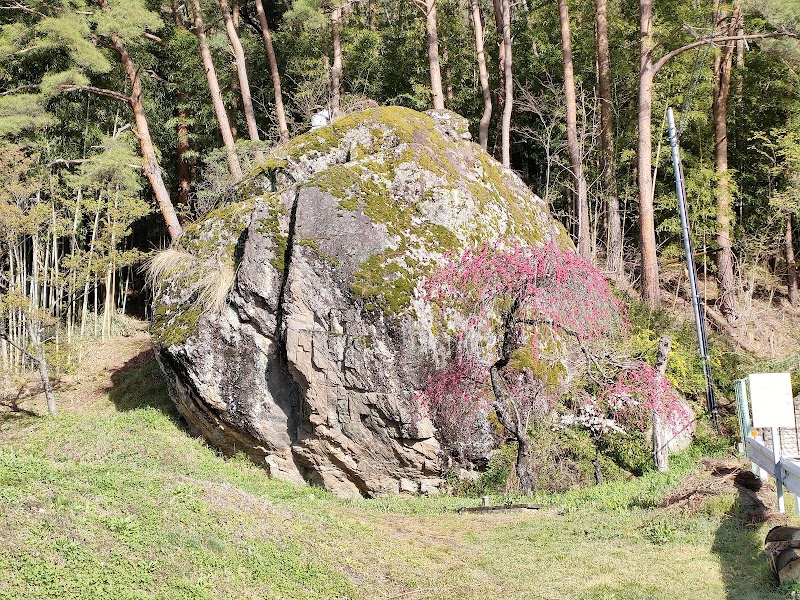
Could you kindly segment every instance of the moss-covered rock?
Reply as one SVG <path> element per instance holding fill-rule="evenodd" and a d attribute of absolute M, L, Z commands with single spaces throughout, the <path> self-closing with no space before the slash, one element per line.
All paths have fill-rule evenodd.
<path fill-rule="evenodd" d="M 182 294 L 177 276 L 165 282 L 156 300 L 154 330 L 160 357 L 179 408 L 193 428 L 226 452 L 245 451 L 279 477 L 316 482 L 343 494 L 433 491 L 438 481 L 437 446 L 429 423 L 415 419 L 413 398 L 433 365 L 438 363 L 447 345 L 446 334 L 437 331 L 420 291 L 420 282 L 447 254 L 501 236 L 518 238 L 532 244 L 555 239 L 570 243 L 562 227 L 551 218 L 543 201 L 529 191 L 514 173 L 502 167 L 468 139 L 461 116 L 443 111 L 425 114 L 398 107 L 381 107 L 350 115 L 281 145 L 239 185 L 239 203 L 221 208 L 185 232 L 178 245 L 198 257 L 199 268 L 227 261 L 238 273 L 223 314 L 203 313 L 192 297 L 191 284 Z"/>

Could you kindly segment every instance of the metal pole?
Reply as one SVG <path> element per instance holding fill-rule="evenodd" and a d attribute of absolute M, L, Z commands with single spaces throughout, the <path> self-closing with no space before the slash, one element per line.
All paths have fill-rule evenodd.
<path fill-rule="evenodd" d="M 781 446 L 778 427 L 771 427 L 774 462 L 775 462 L 774 472 L 776 481 L 776 487 L 778 507 L 780 513 L 785 513 L 785 505 L 783 481 L 783 474 L 781 466 Z"/>
<path fill-rule="evenodd" d="M 670 142 L 675 173 L 677 195 L 690 285 L 692 303 L 695 319 L 700 353 L 703 363 L 706 386 L 707 405 L 715 428 L 719 430 L 718 419 L 718 413 L 714 390 L 713 379 L 706 335 L 705 318 L 698 289 L 696 269 L 694 261 L 694 255 L 689 230 L 688 212 L 686 206 L 685 185 L 673 110 L 669 106 L 667 114 Z"/>

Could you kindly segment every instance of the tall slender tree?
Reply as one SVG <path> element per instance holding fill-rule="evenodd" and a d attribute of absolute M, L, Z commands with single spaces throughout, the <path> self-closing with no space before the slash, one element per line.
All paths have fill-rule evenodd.
<path fill-rule="evenodd" d="M 502 121 L 504 113 L 505 101 L 505 74 L 506 46 L 505 39 L 503 35 L 503 19 L 504 11 L 503 0 L 492 0 L 493 12 L 495 27 L 499 37 L 498 43 L 497 66 L 498 81 L 497 94 L 497 104 L 500 114 L 499 125 L 498 129 L 502 130 Z"/>
<path fill-rule="evenodd" d="M 177 187 L 177 204 L 188 207 L 193 173 L 193 160 L 188 162 L 185 158 L 191 149 L 188 123 L 189 113 L 186 104 L 186 93 L 183 82 L 179 82 L 177 93 L 177 127 L 176 161 Z M 180 0 L 171 0 L 171 11 L 175 28 L 186 31 L 186 26 Z"/>
<path fill-rule="evenodd" d="M 198 38 L 202 60 L 214 110 L 225 148 L 228 165 L 231 176 L 236 180 L 241 179 L 243 175 L 240 162 L 236 153 L 234 137 L 224 104 L 220 87 L 207 38 L 202 15 L 202 9 L 199 0 L 192 0 L 192 9 L 195 28 L 195 33 Z"/>
<path fill-rule="evenodd" d="M 341 36 L 341 24 L 342 10 L 340 6 L 335 6 L 331 13 L 331 28 L 333 48 L 333 61 L 331 69 L 331 115 L 334 119 L 339 116 L 341 112 L 341 83 L 343 63 L 342 57 Z"/>
<path fill-rule="evenodd" d="M 267 56 L 273 88 L 275 100 L 275 110 L 279 133 L 281 141 L 287 141 L 289 137 L 285 108 L 283 102 L 280 73 L 278 68 L 277 59 L 272 40 L 262 0 L 255 0 L 255 5 L 260 27 L 262 38 Z"/>
<path fill-rule="evenodd" d="M 512 46 L 511 27 L 511 7 L 510 0 L 500 0 L 502 15 L 502 35 L 504 51 L 503 78 L 504 89 L 503 100 L 503 108 L 501 126 L 501 161 L 504 167 L 510 168 L 510 142 L 511 120 L 513 108 Z"/>
<path fill-rule="evenodd" d="M 736 317 L 736 299 L 731 236 L 731 183 L 728 171 L 728 150 L 727 107 L 730 88 L 732 67 L 736 41 L 731 40 L 723 43 L 715 58 L 715 81 L 712 106 L 712 117 L 715 141 L 714 146 L 716 177 L 716 220 L 717 224 L 716 239 L 719 249 L 717 256 L 717 275 L 720 294 L 718 304 L 723 315 L 730 321 L 734 321 Z M 738 6 L 730 20 L 724 9 L 720 8 L 717 12 L 716 19 L 722 26 L 724 33 L 731 38 L 735 37 L 740 15 Z"/>
<path fill-rule="evenodd" d="M 653 45 L 653 0 L 639 0 L 640 24 L 638 119 L 638 145 L 637 150 L 638 164 L 640 252 L 641 258 L 641 289 L 643 298 L 648 305 L 654 308 L 660 306 L 660 290 L 656 246 L 654 212 L 652 194 L 653 183 L 652 178 L 652 136 L 651 127 L 652 105 L 652 91 L 655 72 L 652 55 Z"/>
<path fill-rule="evenodd" d="M 606 268 L 611 274 L 619 275 L 623 267 L 623 245 L 624 241 L 621 223 L 618 188 L 616 178 L 613 124 L 613 108 L 611 90 L 610 58 L 608 34 L 607 0 L 596 0 L 596 10 L 595 14 L 598 94 L 600 106 L 600 167 L 604 194 L 606 198 L 607 237 L 606 252 Z"/>
<path fill-rule="evenodd" d="M 792 215 L 789 211 L 786 216 L 786 221 L 784 239 L 784 249 L 787 268 L 787 286 L 789 302 L 796 306 L 800 301 L 800 291 L 798 291 L 797 270 L 793 241 L 792 222 Z"/>
<path fill-rule="evenodd" d="M 570 167 L 573 184 L 573 190 L 578 220 L 578 241 L 577 245 L 578 253 L 584 257 L 590 257 L 591 251 L 589 216 L 588 188 L 583 168 L 582 154 L 577 129 L 577 99 L 572 56 L 570 26 L 567 0 L 558 0 L 559 19 L 561 35 L 565 101 L 567 122 L 567 141 L 570 159 Z"/>
<path fill-rule="evenodd" d="M 656 74 L 670 61 L 684 52 L 709 44 L 716 45 L 739 40 L 753 40 L 783 37 L 788 34 L 782 31 L 758 34 L 728 35 L 724 33 L 701 37 L 695 41 L 667 52 L 656 61 L 652 53 L 664 43 L 654 44 L 653 31 L 653 0 L 639 0 L 640 25 L 638 120 L 637 169 L 638 180 L 641 275 L 641 287 L 642 297 L 649 306 L 655 308 L 660 306 L 659 269 L 657 259 L 653 197 L 652 153 L 652 117 L 653 87 Z"/>
<path fill-rule="evenodd" d="M 490 86 L 484 46 L 484 32 L 483 23 L 478 0 L 471 0 L 471 14 L 476 43 L 477 60 L 479 72 L 479 78 L 483 102 L 483 111 L 479 125 L 479 143 L 484 150 L 487 150 L 489 127 L 491 120 L 492 108 L 491 91 Z"/>
<path fill-rule="evenodd" d="M 240 93 L 242 98 L 242 105 L 248 130 L 248 135 L 251 141 L 260 141 L 259 134 L 254 112 L 244 50 L 239 35 L 230 7 L 227 0 L 217 0 L 224 21 L 226 32 L 232 48 Z"/>
<path fill-rule="evenodd" d="M 425 18 L 425 23 L 427 47 L 427 53 L 430 79 L 432 103 L 434 109 L 445 109 L 444 95 L 440 62 L 436 0 L 415 0 L 424 12 Z"/>

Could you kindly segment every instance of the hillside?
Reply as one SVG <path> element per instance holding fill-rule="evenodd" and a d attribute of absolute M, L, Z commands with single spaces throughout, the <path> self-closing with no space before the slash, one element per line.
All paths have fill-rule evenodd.
<path fill-rule="evenodd" d="M 547 505 L 543 510 L 458 515 L 456 508 L 478 504 L 478 499 L 453 497 L 361 500 L 338 499 L 318 489 L 277 482 L 243 458 L 226 460 L 184 431 L 168 400 L 145 333 L 138 333 L 91 349 L 84 372 L 59 384 L 61 415 L 55 419 L 39 416 L 41 401 L 30 399 L 0 413 L 0 598 L 457 598 L 640 599 L 651 598 L 758 599 L 781 598 L 786 590 L 777 590 L 761 553 L 763 537 L 772 523 L 767 506 L 748 526 L 744 488 L 733 485 L 734 468 L 700 467 L 698 450 L 673 459 L 673 472 L 555 496 L 540 496 L 532 500 Z M 759 495 L 768 503 L 770 489 Z"/>

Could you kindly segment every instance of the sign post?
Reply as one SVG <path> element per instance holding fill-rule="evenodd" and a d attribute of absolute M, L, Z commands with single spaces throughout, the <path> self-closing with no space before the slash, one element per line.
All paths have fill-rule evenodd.
<path fill-rule="evenodd" d="M 778 506 L 781 513 L 785 513 L 785 504 L 783 490 L 783 476 L 780 462 L 781 456 L 781 448 L 779 432 L 780 427 L 795 428 L 794 406 L 792 393 L 790 373 L 759 373 L 749 375 L 750 393 L 753 421 L 753 428 L 770 428 L 772 432 L 772 439 Z"/>

